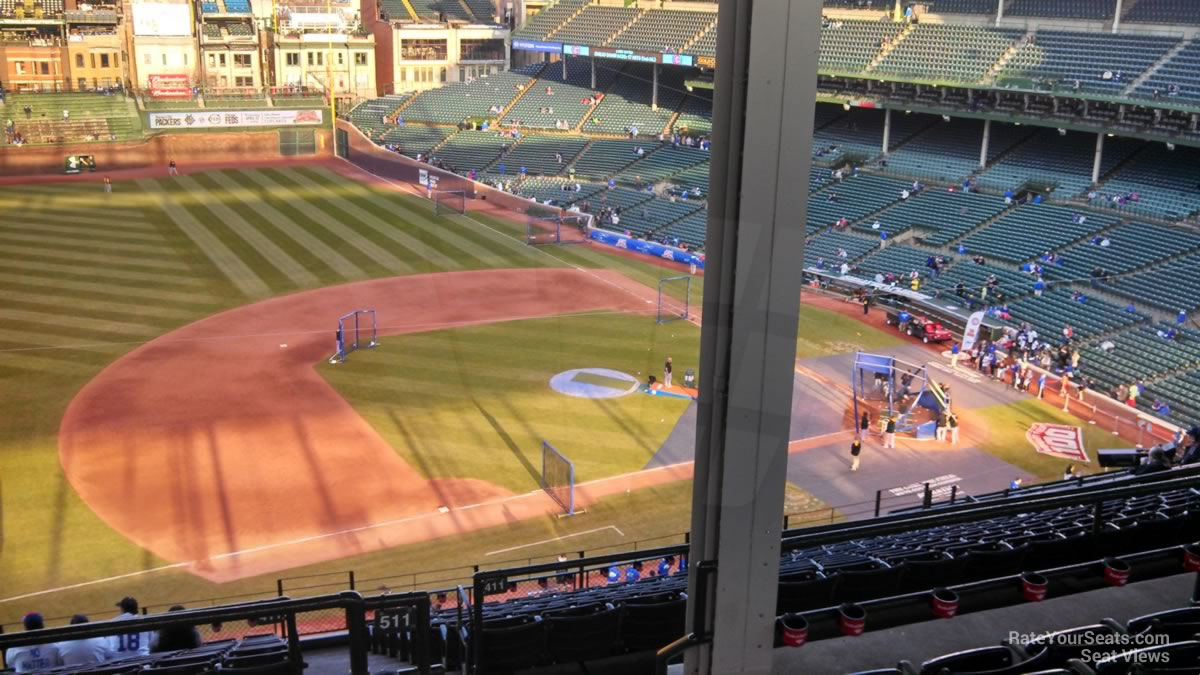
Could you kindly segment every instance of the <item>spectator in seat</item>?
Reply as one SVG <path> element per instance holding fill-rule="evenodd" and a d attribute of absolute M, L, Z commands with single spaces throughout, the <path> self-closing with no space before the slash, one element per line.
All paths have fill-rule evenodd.
<path fill-rule="evenodd" d="M 1178 313 L 1176 318 L 1177 324 L 1183 325 L 1187 320 L 1187 316 L 1185 311 L 1182 308 Z"/>
<path fill-rule="evenodd" d="M 162 629 L 156 634 L 152 648 L 152 652 L 167 652 L 197 648 L 204 642 L 195 627 L 185 624 Z M 167 611 L 172 612 L 184 611 L 183 605 L 174 605 Z"/>
<path fill-rule="evenodd" d="M 57 646 L 51 644 L 9 648 L 6 652 L 5 657 L 6 665 L 17 673 L 27 673 L 47 670 L 62 664 Z M 23 626 L 26 631 L 44 630 L 44 620 L 41 614 L 33 612 L 26 615 L 23 619 Z"/>
<path fill-rule="evenodd" d="M 1170 408 L 1168 404 L 1160 400 L 1155 400 L 1151 407 L 1154 412 L 1162 416 L 1169 416 L 1170 412 Z"/>
<path fill-rule="evenodd" d="M 62 665 L 71 666 L 97 664 L 105 661 L 112 657 L 107 638 L 103 637 L 90 638 L 63 642 L 57 644 Z M 89 622 L 88 617 L 82 614 L 75 614 L 70 621 L 72 626 Z"/>
<path fill-rule="evenodd" d="M 146 632 L 134 632 L 109 637 L 109 648 L 115 658 L 149 654 L 153 634 Z M 126 596 L 116 604 L 121 609 L 121 613 L 114 620 L 125 620 L 137 618 L 139 606 L 136 599 Z"/>
<path fill-rule="evenodd" d="M 1137 468 L 1132 472 L 1136 475 L 1140 475 L 1169 470 L 1171 466 L 1164 450 L 1158 446 L 1154 446 L 1149 452 L 1147 456 Z"/>

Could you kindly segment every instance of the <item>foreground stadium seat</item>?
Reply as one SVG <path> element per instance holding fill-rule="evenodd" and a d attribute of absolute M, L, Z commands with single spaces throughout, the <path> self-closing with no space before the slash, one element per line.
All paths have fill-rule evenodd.
<path fill-rule="evenodd" d="M 815 572 L 808 575 L 793 577 L 785 577 L 780 579 L 776 612 L 779 614 L 809 610 L 833 605 L 834 592 L 839 581 L 837 576 L 827 577 Z"/>
<path fill-rule="evenodd" d="M 1196 635 L 1200 634 L 1200 607 L 1189 608 L 1163 611 L 1131 619 L 1125 627 L 1130 634 L 1149 634 L 1168 635 L 1175 641 L 1194 639 Z"/>
<path fill-rule="evenodd" d="M 621 608 L 599 608 L 585 614 L 566 612 L 549 612 L 543 616 L 546 627 L 548 651 L 555 662 L 583 661 L 611 656 L 620 637 Z"/>
<path fill-rule="evenodd" d="M 1068 659 L 1080 659 L 1084 651 L 1098 644 L 1102 644 L 1102 636 L 1112 635 L 1120 632 L 1115 626 L 1102 623 L 1042 634 L 1025 644 L 1011 645 L 1015 650 L 1024 655 L 1027 660 L 1034 660 L 1043 667 L 1066 667 Z"/>
<path fill-rule="evenodd" d="M 1181 675 L 1200 671 L 1200 641 L 1185 641 L 1120 653 L 1096 662 L 1093 669 L 1099 675 L 1124 675 L 1128 673 L 1137 673 L 1141 675 L 1168 674 Z"/>
<path fill-rule="evenodd" d="M 682 595 L 674 599 L 661 602 L 644 603 L 639 600 L 628 601 L 624 604 L 620 631 L 622 644 L 628 651 L 656 650 L 685 635 L 686 606 L 687 602 L 686 597 Z"/>
<path fill-rule="evenodd" d="M 1020 654 L 1005 645 L 967 650 L 941 656 L 924 662 L 920 671 L 922 675 L 969 675 L 973 674 L 1002 675 L 1026 673 L 1039 669 L 1040 665 L 1036 659 L 1023 660 Z"/>
<path fill-rule="evenodd" d="M 905 568 L 897 566 L 895 567 L 880 567 L 868 570 L 847 570 L 838 572 L 839 579 L 836 594 L 839 601 L 846 602 L 854 602 L 892 594 L 899 583 Z"/>
<path fill-rule="evenodd" d="M 495 628 L 485 622 L 479 634 L 479 661 L 486 665 L 486 673 L 506 673 L 518 669 L 532 667 L 541 662 L 546 650 L 546 638 L 545 629 L 540 621 L 531 621 L 520 625 Z"/>

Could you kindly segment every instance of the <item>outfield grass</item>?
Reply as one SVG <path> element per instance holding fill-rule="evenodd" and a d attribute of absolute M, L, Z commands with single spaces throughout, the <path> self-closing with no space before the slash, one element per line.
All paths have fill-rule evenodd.
<path fill-rule="evenodd" d="M 624 372 L 643 382 L 651 372 L 658 373 L 670 355 L 680 373 L 698 362 L 699 328 L 690 323 L 656 324 L 652 317 L 604 313 L 492 324 L 388 338 L 381 348 L 358 352 L 341 365 L 322 364 L 317 369 L 411 465 L 428 478 L 484 478 L 518 493 L 538 488 L 542 440 L 548 441 L 575 462 L 578 482 L 642 469 L 660 447 L 690 402 L 683 399 L 632 394 L 610 399 L 584 399 L 555 392 L 548 383 L 555 374 L 578 368 L 603 368 Z"/>
<path fill-rule="evenodd" d="M 802 303 L 800 309 L 800 328 L 797 340 L 797 358 L 802 359 L 850 352 L 879 350 L 898 346 L 905 343 L 899 335 L 867 325 L 847 316 Z"/>
<path fill-rule="evenodd" d="M 1057 480 L 1061 478 L 1068 461 L 1036 452 L 1024 435 L 1033 423 L 1053 423 L 1083 428 L 1085 448 L 1092 462 L 1088 464 L 1075 463 L 1076 469 L 1082 473 L 1092 473 L 1101 471 L 1097 464 L 1097 449 L 1113 447 L 1120 447 L 1128 445 L 1108 432 L 1089 424 L 1039 400 L 1027 399 L 1013 404 L 987 407 L 972 411 L 973 415 L 978 416 L 987 423 L 989 437 L 982 449 L 1007 462 L 1023 469 L 1043 480 Z"/>

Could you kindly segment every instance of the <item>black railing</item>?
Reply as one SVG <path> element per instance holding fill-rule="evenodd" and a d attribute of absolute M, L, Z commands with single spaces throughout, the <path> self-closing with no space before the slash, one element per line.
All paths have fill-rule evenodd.
<path fill-rule="evenodd" d="M 407 631 L 418 645 L 413 654 L 412 662 L 422 674 L 429 670 L 428 635 L 430 620 L 430 598 L 424 593 L 385 595 L 364 598 L 354 590 L 340 593 L 301 599 L 279 598 L 242 604 L 147 615 L 125 620 L 105 621 L 0 635 L 0 655 L 10 648 L 124 634 L 135 632 L 143 633 L 181 626 L 214 626 L 243 621 L 260 630 L 264 628 L 281 635 L 287 643 L 291 670 L 298 675 L 304 672 L 305 665 L 301 653 L 301 625 L 308 620 L 335 627 L 327 634 L 346 635 L 351 675 L 370 675 L 367 662 L 370 636 L 367 626 L 367 613 L 377 616 L 388 613 L 409 617 L 397 630 Z M 327 621 L 331 612 L 345 615 L 332 624 Z"/>

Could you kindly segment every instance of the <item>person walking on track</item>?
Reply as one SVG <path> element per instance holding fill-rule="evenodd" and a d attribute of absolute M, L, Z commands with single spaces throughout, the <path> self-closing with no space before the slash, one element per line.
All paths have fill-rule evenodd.
<path fill-rule="evenodd" d="M 860 455 L 862 447 L 862 442 L 860 436 L 856 435 L 851 445 L 850 452 L 852 457 L 851 468 L 852 472 L 858 470 L 860 462 Z"/>
<path fill-rule="evenodd" d="M 104 191 L 107 195 L 112 193 L 112 183 L 109 177 L 105 176 L 103 180 Z"/>
<path fill-rule="evenodd" d="M 895 448 L 895 441 L 896 423 L 894 418 L 889 418 L 887 421 L 884 434 L 884 441 L 883 448 Z"/>
<path fill-rule="evenodd" d="M 668 387 L 672 386 L 672 381 L 673 367 L 672 358 L 668 356 L 664 365 L 664 376 L 663 380 L 664 386 Z"/>
<path fill-rule="evenodd" d="M 867 412 L 863 412 L 859 424 L 859 436 L 865 437 L 869 432 L 869 427 L 870 423 L 869 416 Z"/>
<path fill-rule="evenodd" d="M 177 166 L 175 160 L 171 159 L 168 165 L 168 174 L 171 176 L 177 176 L 178 174 Z"/>
<path fill-rule="evenodd" d="M 952 413 L 947 416 L 947 423 L 949 431 L 951 445 L 957 445 L 959 438 L 959 424 L 955 414 Z"/>

